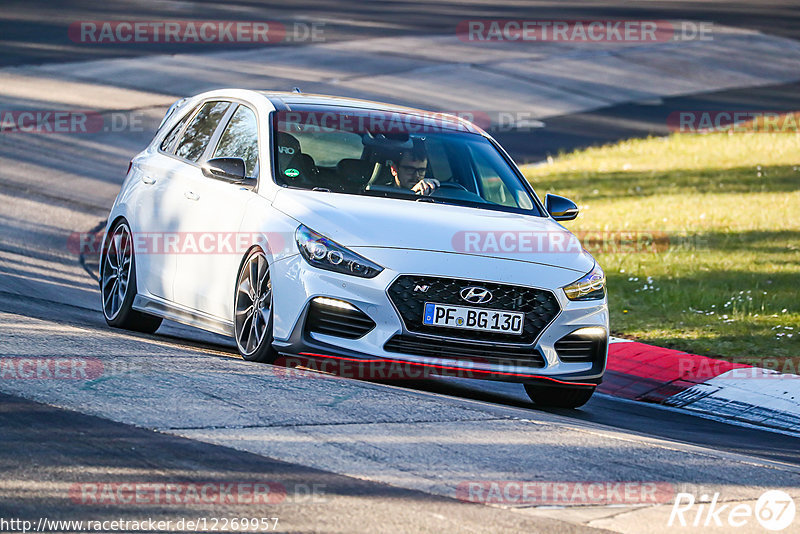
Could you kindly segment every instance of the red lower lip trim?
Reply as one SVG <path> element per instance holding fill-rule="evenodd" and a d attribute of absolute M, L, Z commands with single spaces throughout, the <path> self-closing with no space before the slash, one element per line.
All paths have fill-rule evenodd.
<path fill-rule="evenodd" d="M 398 360 L 384 359 L 363 359 L 344 357 L 313 353 L 302 352 L 298 355 L 304 356 L 333 359 L 364 363 L 400 363 L 424 367 L 446 370 L 467 371 L 492 375 L 499 375 L 540 379 L 571 386 L 588 386 L 594 387 L 597 385 L 592 383 L 572 382 L 563 381 L 549 377 L 540 375 L 535 375 L 520 373 L 498 372 L 475 369 L 469 369 L 457 367 L 413 362 L 406 362 Z"/>

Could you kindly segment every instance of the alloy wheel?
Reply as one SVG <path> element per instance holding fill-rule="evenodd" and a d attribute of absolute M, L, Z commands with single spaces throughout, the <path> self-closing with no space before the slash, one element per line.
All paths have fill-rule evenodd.
<path fill-rule="evenodd" d="M 126 224 L 120 224 L 111 236 L 105 248 L 102 272 L 102 298 L 104 314 L 108 319 L 113 320 L 120 312 L 130 283 L 132 259 L 132 245 L 130 232 Z"/>
<path fill-rule="evenodd" d="M 272 297 L 272 288 L 267 260 L 264 254 L 260 251 L 251 255 L 247 260 L 240 273 L 237 285 L 235 304 L 235 336 L 240 352 L 246 356 L 255 353 L 261 345 L 270 328 Z"/>

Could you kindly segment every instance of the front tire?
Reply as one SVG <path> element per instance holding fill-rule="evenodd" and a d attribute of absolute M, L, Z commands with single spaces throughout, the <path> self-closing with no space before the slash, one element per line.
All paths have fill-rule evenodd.
<path fill-rule="evenodd" d="M 272 286 L 268 263 L 264 251 L 255 249 L 248 254 L 243 263 L 238 276 L 234 300 L 234 332 L 238 350 L 244 360 L 265 363 L 273 363 L 278 357 L 278 352 L 272 347 L 273 333 Z"/>
<path fill-rule="evenodd" d="M 525 390 L 532 401 L 539 406 L 546 407 L 571 408 L 577 408 L 587 403 L 595 391 L 595 387 L 566 387 L 542 386 L 529 384 L 525 384 Z"/>
<path fill-rule="evenodd" d="M 163 319 L 134 310 L 132 305 L 137 292 L 136 281 L 136 271 L 133 245 L 130 228 L 125 220 L 120 220 L 109 232 L 101 258 L 100 278 L 101 282 L 101 305 L 106 322 L 109 326 L 146 333 L 154 333 L 161 324 Z"/>

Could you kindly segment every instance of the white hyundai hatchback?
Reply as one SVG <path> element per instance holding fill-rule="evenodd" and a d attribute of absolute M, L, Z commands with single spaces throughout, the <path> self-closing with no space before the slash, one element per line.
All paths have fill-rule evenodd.
<path fill-rule="evenodd" d="M 542 203 L 506 152 L 484 131 L 457 117 L 360 100 L 295 93 L 218 90 L 182 100 L 172 105 L 150 145 L 134 158 L 108 219 L 101 256 L 101 304 L 108 325 L 153 333 L 164 318 L 234 337 L 243 359 L 272 363 L 281 356 L 404 366 L 445 374 L 523 383 L 534 403 L 575 408 L 589 400 L 605 369 L 608 340 L 608 313 L 603 270 L 559 222 L 576 218 L 577 206 L 565 198 L 548 194 Z"/>

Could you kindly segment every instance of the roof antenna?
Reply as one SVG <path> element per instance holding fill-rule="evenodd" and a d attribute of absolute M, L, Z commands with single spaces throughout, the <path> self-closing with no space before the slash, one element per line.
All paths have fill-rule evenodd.
<path fill-rule="evenodd" d="M 292 91 L 294 93 L 302 93 L 302 92 L 299 87 L 294 87 Z"/>

